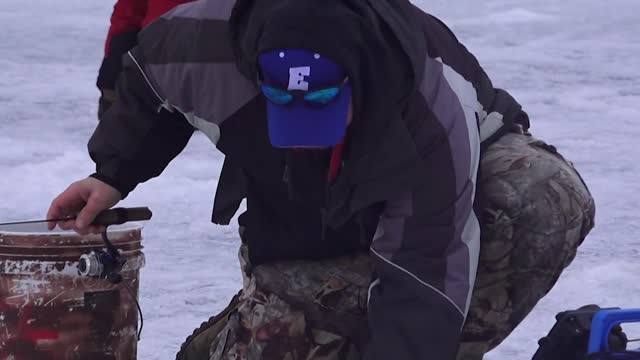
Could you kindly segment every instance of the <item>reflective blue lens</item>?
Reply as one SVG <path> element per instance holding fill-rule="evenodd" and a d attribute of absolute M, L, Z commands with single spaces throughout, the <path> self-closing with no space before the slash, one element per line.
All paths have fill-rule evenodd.
<path fill-rule="evenodd" d="M 293 95 L 287 91 L 263 85 L 262 84 L 261 89 L 266 98 L 271 102 L 278 105 L 285 105 L 289 103 L 293 100 Z"/>
<path fill-rule="evenodd" d="M 306 94 L 304 96 L 305 101 L 317 104 L 321 104 L 324 105 L 329 103 L 335 99 L 338 95 L 341 90 L 337 87 L 328 88 L 309 92 Z"/>
<path fill-rule="evenodd" d="M 328 104 L 336 99 L 340 92 L 340 87 L 332 87 L 308 92 L 296 91 L 291 92 L 289 91 L 269 86 L 262 84 L 261 87 L 262 92 L 269 101 L 277 105 L 286 105 L 291 103 L 295 96 L 303 96 L 304 100 L 309 104 L 322 105 Z M 303 95 L 299 95 L 296 93 L 303 93 Z"/>

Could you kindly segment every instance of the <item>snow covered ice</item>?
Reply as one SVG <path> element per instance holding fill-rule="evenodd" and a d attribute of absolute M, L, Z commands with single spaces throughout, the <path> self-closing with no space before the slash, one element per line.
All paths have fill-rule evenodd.
<path fill-rule="evenodd" d="M 640 0 L 500 0 L 472 1 L 419 0 L 415 4 L 447 21 L 462 42 L 476 55 L 496 85 L 511 92 L 531 116 L 533 134 L 553 144 L 578 167 L 594 195 L 597 206 L 596 227 L 552 291 L 501 346 L 487 356 L 489 360 L 507 359 L 528 360 L 537 347 L 536 341 L 550 330 L 557 312 L 590 303 L 607 306 L 640 307 L 640 181 L 640 20 Z M 98 94 L 95 83 L 113 1 L 93 1 L 1 0 L 0 23 L 0 221 L 43 218 L 50 202 L 67 184 L 94 172 L 85 146 L 96 124 Z M 155 214 L 144 230 L 147 264 L 141 273 L 141 303 L 145 318 L 143 338 L 139 345 L 139 359 L 151 360 L 172 358 L 185 337 L 204 320 L 221 310 L 241 285 L 236 253 L 238 242 L 236 224 L 222 228 L 209 223 L 213 197 L 222 157 L 200 132 L 162 176 L 138 187 L 122 206 L 149 206 Z"/>

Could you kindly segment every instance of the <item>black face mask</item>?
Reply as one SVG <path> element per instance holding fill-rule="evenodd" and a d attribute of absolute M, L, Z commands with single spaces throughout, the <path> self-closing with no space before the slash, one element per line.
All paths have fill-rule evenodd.
<path fill-rule="evenodd" d="M 331 149 L 325 149 L 321 150 L 285 150 L 285 166 L 284 181 L 288 184 L 290 200 L 298 201 L 302 201 L 310 205 L 316 205 L 320 208 L 324 205 L 327 182 L 328 170 L 331 153 Z"/>

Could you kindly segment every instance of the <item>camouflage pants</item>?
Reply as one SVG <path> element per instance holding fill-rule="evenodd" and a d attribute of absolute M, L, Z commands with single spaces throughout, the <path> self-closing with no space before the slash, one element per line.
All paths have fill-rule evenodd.
<path fill-rule="evenodd" d="M 572 164 L 561 156 L 555 148 L 533 137 L 516 133 L 508 134 L 487 149 L 482 158 L 478 184 L 483 204 L 479 217 L 482 225 L 482 232 L 479 265 L 470 307 L 462 334 L 458 360 L 479 360 L 487 352 L 502 342 L 527 315 L 541 298 L 549 292 L 562 272 L 574 259 L 577 249 L 594 225 L 595 204 L 586 186 Z"/>
<path fill-rule="evenodd" d="M 554 148 L 530 136 L 512 132 L 493 144 L 483 153 L 478 183 L 482 206 L 479 215 L 482 225 L 482 234 L 479 266 L 470 308 L 462 334 L 458 360 L 478 360 L 505 339 L 552 287 L 563 270 L 573 259 L 579 246 L 593 226 L 595 207 L 587 188 L 571 164 L 560 156 Z M 234 310 L 223 320 L 227 322 L 210 346 L 209 360 L 232 359 L 274 359 L 359 360 L 358 342 L 366 332 L 366 302 L 372 267 L 367 254 L 317 262 L 295 261 L 249 267 L 242 247 L 240 256 L 245 277 L 242 295 Z"/>
<path fill-rule="evenodd" d="M 322 261 L 292 261 L 263 265 L 253 268 L 247 262 L 246 247 L 240 249 L 240 261 L 244 276 L 243 291 L 236 311 L 227 318 L 227 326 L 212 344 L 210 350 L 210 360 L 229 359 L 284 359 L 288 360 L 301 359 L 327 360 L 334 359 L 355 359 L 359 358 L 353 339 L 345 334 L 356 334 L 366 326 L 366 310 L 367 292 L 372 272 L 372 265 L 368 256 L 343 257 Z"/>

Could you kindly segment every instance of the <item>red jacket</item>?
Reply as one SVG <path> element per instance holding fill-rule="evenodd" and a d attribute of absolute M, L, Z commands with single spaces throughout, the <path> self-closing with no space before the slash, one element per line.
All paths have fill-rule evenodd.
<path fill-rule="evenodd" d="M 105 46 L 105 56 L 109 51 L 109 47 L 111 39 L 114 35 L 127 32 L 138 31 L 155 19 L 170 10 L 174 7 L 180 4 L 192 1 L 193 0 L 118 0 L 115 5 L 111 18 L 111 24 Z"/>
<path fill-rule="evenodd" d="M 117 78 L 122 69 L 121 60 L 122 56 L 136 44 L 136 35 L 141 29 L 157 18 L 176 6 L 194 0 L 117 0 L 111 18 L 111 23 L 105 44 L 104 52 L 105 56 L 100 69 L 97 82 L 97 86 L 101 89 L 113 89 Z"/>

